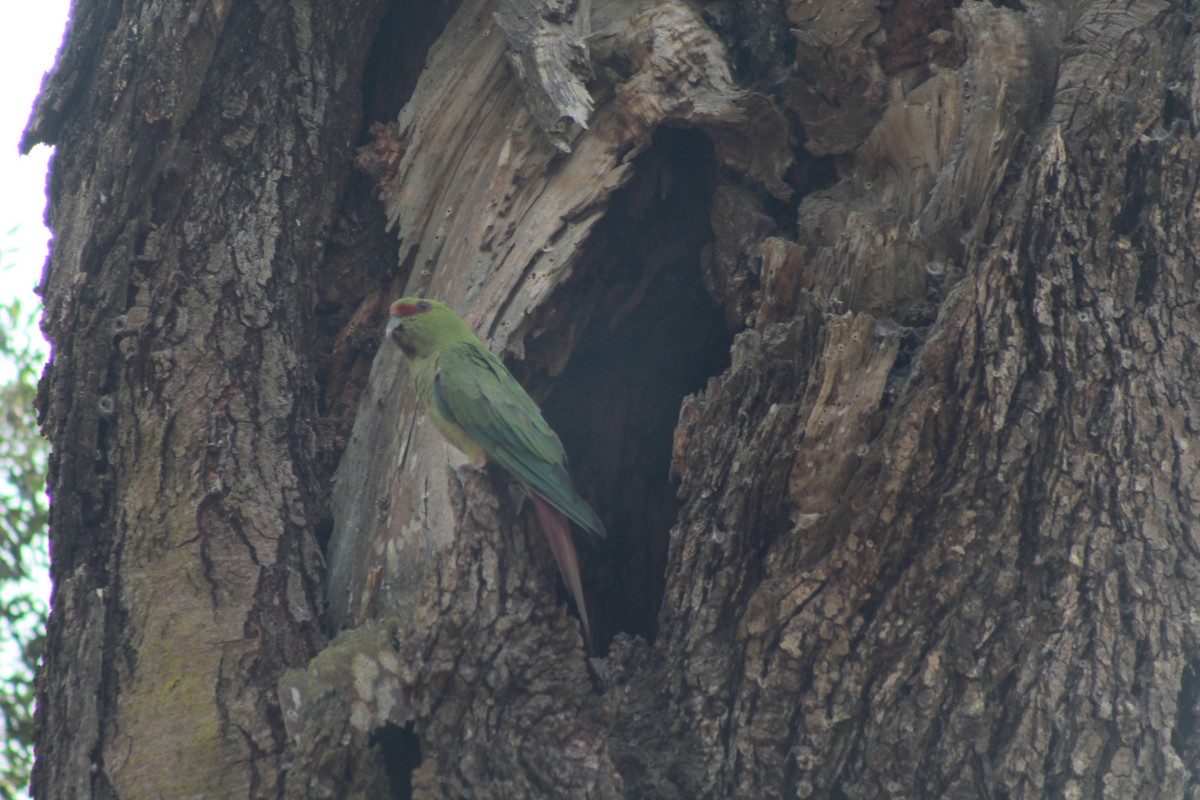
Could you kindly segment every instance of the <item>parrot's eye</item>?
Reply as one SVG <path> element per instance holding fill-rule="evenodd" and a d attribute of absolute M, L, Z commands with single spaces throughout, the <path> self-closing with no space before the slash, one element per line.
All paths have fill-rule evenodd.
<path fill-rule="evenodd" d="M 417 310 L 420 312 L 424 312 L 430 310 L 431 306 L 430 303 L 424 300 L 420 300 L 416 305 Z"/>

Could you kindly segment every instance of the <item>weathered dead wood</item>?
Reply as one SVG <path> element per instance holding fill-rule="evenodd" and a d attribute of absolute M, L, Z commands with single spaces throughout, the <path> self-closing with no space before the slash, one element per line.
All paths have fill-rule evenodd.
<path fill-rule="evenodd" d="M 535 117 L 542 131 L 562 152 L 570 152 L 572 138 L 587 127 L 593 101 L 585 85 L 591 73 L 586 40 L 590 33 L 591 15 L 591 0 L 501 0 L 494 17 L 508 38 L 511 46 L 509 60 L 515 70 L 528 109 Z"/>
<path fill-rule="evenodd" d="M 722 46 L 695 14 L 682 4 L 629 5 L 626 16 L 602 18 L 596 29 L 599 62 L 619 64 L 626 73 L 609 75 L 614 84 L 567 156 L 539 129 L 504 58 L 506 44 L 493 25 L 490 2 L 465 3 L 429 56 L 429 67 L 397 124 L 399 147 L 381 140 L 375 150 L 398 155 L 394 176 L 384 183 L 385 204 L 402 240 L 400 259 L 415 263 L 406 293 L 435 295 L 456 308 L 499 350 L 521 356 L 524 339 L 551 325 L 562 339 L 551 359 L 561 364 L 588 321 L 586 308 L 569 321 L 532 315 L 575 277 L 585 246 L 615 191 L 628 181 L 634 157 L 648 147 L 656 127 L 672 120 L 712 131 L 719 157 L 784 197 L 790 192 L 780 178 L 791 158 L 783 119 L 768 103 L 736 88 L 729 75 Z M 454 454 L 416 409 L 397 354 L 385 348 L 377 359 L 364 405 L 338 475 L 334 498 L 335 530 L 331 548 L 331 594 L 334 616 L 342 625 L 365 613 L 413 614 L 415 609 L 438 609 L 437 625 L 407 628 L 412 656 L 478 663 L 471 671 L 486 682 L 512 659 L 552 660 L 576 664 L 572 687 L 547 687 L 533 675 L 499 701 L 514 712 L 549 701 L 571 719 L 562 736 L 588 757 L 551 768 L 537 783 L 558 796 L 609 796 L 621 786 L 607 751 L 607 736 L 590 721 L 598 711 L 584 713 L 592 687 L 581 668 L 577 627 L 554 606 L 552 572 L 540 554 L 541 573 L 516 569 L 508 552 L 484 587 L 467 577 L 480 568 L 473 537 L 492 539 L 512 525 L 513 507 L 465 528 L 460 487 L 481 481 Z M 478 720 L 479 746 L 488 748 L 491 773 L 475 773 L 456 763 L 461 724 L 458 704 L 444 700 L 407 711 L 428 762 L 416 778 L 436 794 L 499 791 L 496 774 L 509 770 L 505 728 L 488 717 Z M 531 645 L 520 631 L 552 612 L 575 642 Z M 411 691 L 424 692 L 428 673 L 421 669 Z M 448 622 L 448 614 L 470 620 L 460 629 Z M 545 608 L 530 617 L 530 596 Z M 547 758 L 535 750 L 517 759 Z"/>
<path fill-rule="evenodd" d="M 718 154 L 783 192 L 779 175 L 789 158 L 776 147 L 787 139 L 779 134 L 751 158 L 745 146 L 762 140 L 757 131 L 783 123 L 778 116 L 759 114 L 749 120 L 744 109 L 756 103 L 730 81 L 720 43 L 683 4 L 658 4 L 631 17 L 611 21 L 596 34 L 634 63 L 633 71 L 594 116 L 592 127 L 568 156 L 560 156 L 525 109 L 518 86 L 503 61 L 505 42 L 495 34 L 488 3 L 482 1 L 462 7 L 429 58 L 428 79 L 420 84 L 401 117 L 398 135 L 404 147 L 395 174 L 384 189 L 390 219 L 402 238 L 401 261 L 416 260 L 407 293 L 434 293 L 459 311 L 497 350 L 521 356 L 523 337 L 531 333 L 532 312 L 571 279 L 585 243 L 614 191 L 628 180 L 632 158 L 649 145 L 654 128 L 673 118 L 721 131 L 730 142 Z M 334 498 L 337 529 L 331 547 L 331 600 L 337 620 L 350 621 L 368 572 L 385 564 L 379 595 L 383 609 L 404 607 L 406 591 L 420 584 L 422 566 L 432 553 L 454 542 L 444 471 L 457 457 L 415 409 L 397 353 L 383 350 L 368 386 L 373 413 L 361 414 L 339 472 Z M 585 313 L 575 320 L 552 323 L 564 338 L 559 350 L 566 354 L 588 320 Z M 667 91 L 667 87 L 687 86 L 688 92 Z M 733 135 L 744 126 L 744 139 Z"/>

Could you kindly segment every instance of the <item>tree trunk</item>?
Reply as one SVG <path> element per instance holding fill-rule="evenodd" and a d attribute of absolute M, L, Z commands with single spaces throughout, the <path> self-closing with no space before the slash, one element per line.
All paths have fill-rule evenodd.
<path fill-rule="evenodd" d="M 1200 383 L 1196 190 L 1200 156 L 1200 48 L 1188 4 L 962 2 L 547 3 L 500 0 L 423 4 L 77 4 L 70 36 L 25 137 L 58 146 L 50 187 L 54 249 L 43 288 L 54 355 L 41 401 L 52 458 L 53 615 L 39 698 L 35 792 L 39 797 L 1163 797 L 1200 797 L 1200 456 L 1192 448 Z M 465 465 L 419 410 L 397 348 L 378 345 L 388 301 L 402 294 L 436 296 L 461 313 L 532 391 L 572 457 L 572 474 L 611 532 L 601 545 L 579 540 L 596 640 L 589 655 L 529 503 L 502 472 Z"/>
<path fill-rule="evenodd" d="M 276 685 L 283 670 L 304 665 L 321 645 L 322 559 L 312 532 L 328 505 L 313 444 L 320 408 L 312 285 L 347 178 L 361 102 L 359 76 L 373 22 L 367 9 L 347 15 L 333 8 L 149 2 L 123 9 L 121 3 L 76 3 L 69 38 L 36 110 L 24 146 L 43 140 L 58 146 L 49 186 L 53 252 L 43 284 L 46 331 L 55 348 L 40 408 L 51 445 L 53 612 L 39 698 L 34 793 L 46 798 L 270 796 L 280 794 L 285 740 Z"/>

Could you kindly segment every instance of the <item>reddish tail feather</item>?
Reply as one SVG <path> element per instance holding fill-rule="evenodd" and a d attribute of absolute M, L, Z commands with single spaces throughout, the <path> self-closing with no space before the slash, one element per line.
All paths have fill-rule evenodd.
<path fill-rule="evenodd" d="M 578 557 L 571 537 L 570 522 L 564 515 L 532 491 L 530 495 L 543 530 L 567 587 L 574 600 L 582 621 L 586 640 L 590 649 L 592 641 L 589 621 L 582 586 Z"/>

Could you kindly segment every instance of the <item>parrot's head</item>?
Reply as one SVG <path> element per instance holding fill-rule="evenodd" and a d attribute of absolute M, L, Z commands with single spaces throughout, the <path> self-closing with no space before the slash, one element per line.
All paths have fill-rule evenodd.
<path fill-rule="evenodd" d="M 464 321 L 442 303 L 434 300 L 410 297 L 397 300 L 390 306 L 390 317 L 386 329 L 386 337 L 398 346 L 408 358 L 426 358 L 445 344 L 476 341 L 475 337 Z"/>

